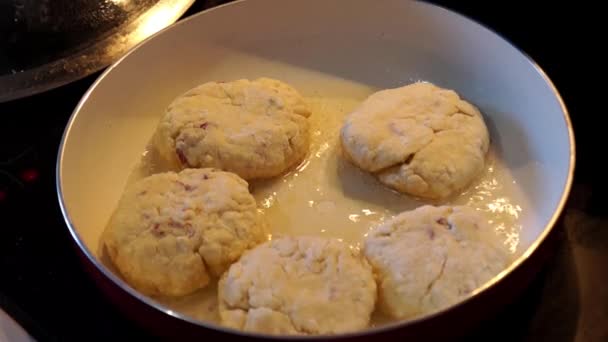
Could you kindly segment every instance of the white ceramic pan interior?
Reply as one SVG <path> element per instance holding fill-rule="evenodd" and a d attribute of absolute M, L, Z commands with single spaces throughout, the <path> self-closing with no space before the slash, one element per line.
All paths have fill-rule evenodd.
<path fill-rule="evenodd" d="M 497 193 L 490 201 L 478 205 L 494 212 L 502 210 L 516 218 L 512 227 L 507 227 L 504 239 L 513 254 L 513 264 L 485 286 L 491 286 L 532 254 L 547 235 L 561 210 L 570 187 L 574 163 L 573 137 L 566 110 L 556 90 L 541 69 L 514 47 L 494 33 L 462 16 L 429 4 L 400 0 L 308 0 L 261 0 L 238 2 L 199 14 L 159 33 L 139 46 L 105 72 L 84 97 L 69 122 L 59 154 L 57 178 L 60 202 L 71 234 L 93 264 L 120 286 L 148 303 L 153 302 L 129 287 L 100 260 L 99 237 L 137 162 L 143 153 L 159 119 L 173 98 L 202 82 L 243 78 L 272 77 L 291 83 L 305 96 L 313 98 L 324 97 L 358 103 L 376 89 L 390 88 L 422 80 L 456 90 L 461 96 L 478 106 L 483 113 L 491 134 L 492 156 L 505 176 L 499 176 L 506 187 L 514 187 L 517 194 Z M 180 312 L 168 312 L 181 318 Z"/>

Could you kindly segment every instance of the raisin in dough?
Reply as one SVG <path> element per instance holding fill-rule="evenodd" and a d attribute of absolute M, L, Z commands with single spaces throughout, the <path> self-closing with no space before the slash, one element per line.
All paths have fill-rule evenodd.
<path fill-rule="evenodd" d="M 221 279 L 218 289 L 220 316 L 224 325 L 245 331 L 272 334 L 333 334 L 357 330 L 367 327 L 376 301 L 376 286 L 370 266 L 361 256 L 347 245 L 335 239 L 328 239 L 317 237 L 284 237 L 267 242 L 244 254 L 240 260 L 231 266 Z"/>
<path fill-rule="evenodd" d="M 184 295 L 206 286 L 211 275 L 218 277 L 246 250 L 265 240 L 265 227 L 253 197 L 249 192 L 247 182 L 234 174 L 212 169 L 187 169 L 177 173 L 171 172 L 153 175 L 136 182 L 126 189 L 104 233 L 105 246 L 111 259 L 128 283 L 145 294 L 175 296 Z"/>
<path fill-rule="evenodd" d="M 309 149 L 309 124 L 307 118 L 311 113 L 299 93 L 287 84 L 273 79 L 263 78 L 252 81 L 242 79 L 231 82 L 209 82 L 192 89 L 174 100 L 168 108 L 166 114 L 159 124 L 155 137 L 157 149 L 166 160 L 179 167 L 212 167 L 235 173 L 245 179 L 269 178 L 279 175 L 302 161 Z"/>
<path fill-rule="evenodd" d="M 454 91 L 439 88 L 429 83 L 415 83 L 400 88 L 383 90 L 372 95 L 347 117 L 341 131 L 341 138 L 343 149 L 347 158 L 360 168 L 375 174 L 381 182 L 398 191 L 420 197 L 434 199 L 445 198 L 464 188 L 482 171 L 489 143 L 489 135 L 481 114 L 475 107 L 461 99 Z"/>
<path fill-rule="evenodd" d="M 384 313 L 396 319 L 406 319 L 440 310 L 450 306 L 463 298 L 501 272 L 507 265 L 507 252 L 500 246 L 496 236 L 481 215 L 471 208 L 459 206 L 454 207 L 446 206 L 439 207 L 425 206 L 403 213 L 370 231 L 364 242 L 364 253 L 373 268 L 378 280 L 379 298 L 379 306 Z"/>

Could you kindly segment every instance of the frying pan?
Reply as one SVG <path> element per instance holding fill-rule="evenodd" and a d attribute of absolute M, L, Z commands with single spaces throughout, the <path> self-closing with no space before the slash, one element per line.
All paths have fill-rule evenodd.
<path fill-rule="evenodd" d="M 92 86 L 78 105 L 67 125 L 58 155 L 57 186 L 59 201 L 69 230 L 84 264 L 107 295 L 133 319 L 159 335 L 172 338 L 273 338 L 257 334 L 247 334 L 196 320 L 168 308 L 134 290 L 99 258 L 99 237 L 122 191 L 132 167 L 143 151 L 163 111 L 175 96 L 205 81 L 268 76 L 288 81 L 305 94 L 317 93 L 332 96 L 350 96 L 356 90 L 338 85 L 346 81 L 375 88 L 389 88 L 419 80 L 429 81 L 457 91 L 481 109 L 489 126 L 493 146 L 531 203 L 522 213 L 521 252 L 511 265 L 460 303 L 433 314 L 331 338 L 360 340 L 395 337 L 434 338 L 457 335 L 486 316 L 490 315 L 518 294 L 535 274 L 546 257 L 550 234 L 562 210 L 571 186 L 575 161 L 573 132 L 566 108 L 556 88 L 538 65 L 500 36 L 463 16 L 427 3 L 398 0 L 308 0 L 260 0 L 235 2 L 200 13 L 156 34 L 111 66 Z M 290 337 L 294 339 L 320 337 Z"/>

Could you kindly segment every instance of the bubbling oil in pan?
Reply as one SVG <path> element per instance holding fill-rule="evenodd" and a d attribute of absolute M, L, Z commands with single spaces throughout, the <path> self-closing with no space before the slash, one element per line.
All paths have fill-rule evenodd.
<path fill-rule="evenodd" d="M 337 238 L 349 244 L 352 248 L 359 249 L 363 239 L 371 228 L 399 213 L 429 203 L 397 193 L 380 184 L 373 176 L 362 171 L 341 157 L 339 131 L 345 116 L 359 104 L 360 100 L 348 98 L 330 98 L 312 97 L 307 99 L 313 113 L 309 119 L 312 133 L 310 151 L 307 157 L 295 170 L 275 179 L 250 182 L 250 188 L 271 227 L 271 237 L 283 235 L 313 235 Z M 486 170 L 471 186 L 446 204 L 467 205 L 485 213 L 488 220 L 505 249 L 513 256 L 517 256 L 520 250 L 521 214 L 527 207 L 526 198 L 506 166 L 502 164 L 491 147 L 486 160 Z M 216 284 L 191 295 L 179 298 L 155 298 L 172 310 L 200 320 L 219 322 Z M 151 147 L 143 155 L 129 179 L 129 183 L 151 174 L 170 170 Z M 381 325 L 389 320 L 376 313 L 372 319 L 372 325 Z"/>

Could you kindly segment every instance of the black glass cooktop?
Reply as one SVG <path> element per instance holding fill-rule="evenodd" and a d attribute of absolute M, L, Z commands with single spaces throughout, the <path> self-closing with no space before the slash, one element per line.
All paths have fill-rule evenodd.
<path fill-rule="evenodd" d="M 493 340 L 608 341 L 608 290 L 605 284 L 608 279 L 608 220 L 604 220 L 606 204 L 601 195 L 607 187 L 590 156 L 600 132 L 589 118 L 592 113 L 600 114 L 585 97 L 590 91 L 582 76 L 591 74 L 593 67 L 588 44 L 580 37 L 592 35 L 598 22 L 589 18 L 594 10 L 569 4 L 536 9 L 507 2 L 476 5 L 459 1 L 435 1 L 468 15 L 502 34 L 533 57 L 553 79 L 569 107 L 576 131 L 578 160 L 575 184 L 562 224 L 557 227 L 555 255 L 525 293 L 497 316 L 490 317 L 468 336 Z M 99 74 L 95 74 L 82 80 L 49 92 L 0 105 L 0 306 L 38 340 L 121 340 L 152 337 L 125 318 L 107 301 L 81 267 L 59 209 L 55 189 L 55 165 L 58 146 L 65 125 L 77 102 Z M 206 8 L 226 1 L 197 1 L 186 16 Z M 35 63 L 34 55 L 31 60 L 22 63 Z"/>

